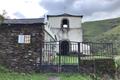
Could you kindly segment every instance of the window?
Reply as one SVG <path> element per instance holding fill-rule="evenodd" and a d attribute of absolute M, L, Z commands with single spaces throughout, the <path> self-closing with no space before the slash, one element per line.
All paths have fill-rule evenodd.
<path fill-rule="evenodd" d="M 31 37 L 31 35 L 19 35 L 18 38 L 18 43 L 26 43 L 26 44 L 30 43 Z"/>
<path fill-rule="evenodd" d="M 67 19 L 63 19 L 62 22 L 62 26 L 61 27 L 65 29 L 68 29 L 69 27 L 69 20 Z"/>
<path fill-rule="evenodd" d="M 24 35 L 19 35 L 18 38 L 18 43 L 24 43 Z"/>

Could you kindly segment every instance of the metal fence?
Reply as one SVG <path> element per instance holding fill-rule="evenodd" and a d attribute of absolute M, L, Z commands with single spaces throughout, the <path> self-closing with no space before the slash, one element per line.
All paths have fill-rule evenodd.
<path fill-rule="evenodd" d="M 84 61 L 89 61 L 87 60 L 91 61 L 90 60 L 92 61 L 96 59 L 111 59 L 113 54 L 113 44 L 111 43 L 101 43 L 85 42 L 75 42 L 65 41 L 62 41 L 58 42 L 45 42 L 43 43 L 44 47 L 43 46 L 42 52 L 40 56 L 40 60 L 37 64 L 37 69 L 38 69 L 43 72 L 76 72 L 80 71 L 80 68 L 84 70 L 84 66 L 80 64 L 84 63 L 82 62 Z"/>
<path fill-rule="evenodd" d="M 46 72 L 51 72 L 49 73 L 55 72 L 55 74 L 61 72 L 67 73 L 66 72 L 72 73 L 71 75 L 67 76 L 68 77 L 72 75 L 73 75 L 73 73 L 73 72 L 83 74 L 84 76 L 84 73 L 91 77 L 94 79 L 92 80 L 100 80 L 97 74 L 97 70 L 100 69 L 98 72 L 100 73 L 98 74 L 103 74 L 99 77 L 104 77 L 105 74 L 105 79 L 103 80 L 109 80 L 111 79 L 106 79 L 106 74 L 99 72 L 102 71 L 109 71 L 111 72 L 107 72 L 112 74 L 112 69 L 109 67 L 113 66 L 109 63 L 113 61 L 112 60 L 114 53 L 113 48 L 113 44 L 111 43 L 100 43 L 88 42 L 84 42 L 63 41 L 59 41 L 55 42 L 44 42 L 43 45 L 42 50 L 40 50 L 40 55 L 38 61 L 37 60 L 36 65 L 32 65 L 35 66 L 35 70 L 43 73 Z M 30 74 L 9 72 L 7 73 L 3 71 L 0 75 L 0 78 L 3 80 L 22 80 L 26 80 L 31 79 L 35 77 L 43 75 L 41 74 L 37 75 L 37 76 L 33 74 L 33 76 L 30 72 Z M 117 72 L 117 76 L 119 76 L 119 72 Z M 5 68 L 0 68 L 1 70 Z M 39 79 L 41 78 L 37 78 L 35 79 Z M 107 66 L 104 66 L 105 65 Z"/>

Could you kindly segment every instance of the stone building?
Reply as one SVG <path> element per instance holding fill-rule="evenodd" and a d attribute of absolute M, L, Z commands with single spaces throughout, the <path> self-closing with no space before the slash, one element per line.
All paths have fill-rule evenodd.
<path fill-rule="evenodd" d="M 56 15 L 47 15 L 47 17 L 46 18 L 28 19 L 7 19 L 3 21 L 0 25 L 0 64 L 4 64 L 8 67 L 15 70 L 22 71 L 30 71 L 35 69 L 36 62 L 38 63 L 42 62 L 40 60 L 41 53 L 44 58 L 45 59 L 49 58 L 49 56 L 44 54 L 45 52 L 46 45 L 44 45 L 44 42 L 54 42 L 58 45 L 57 41 L 61 42 L 58 44 L 62 47 L 56 46 L 52 45 L 52 50 L 53 49 L 57 50 L 56 51 L 54 54 L 52 51 L 52 53 L 55 57 L 56 53 L 68 53 L 72 50 L 72 46 L 69 45 L 73 42 L 71 41 L 78 42 L 82 42 L 83 40 L 81 22 L 82 16 L 80 15 L 72 15 L 68 14 L 64 13 L 66 14 Z M 82 52 L 83 54 L 85 50 L 83 47 L 88 47 L 90 46 L 83 44 L 85 45 L 82 45 L 83 51 Z M 78 51 L 78 47 L 77 46 L 76 51 Z M 61 50 L 62 52 L 59 51 L 59 47 Z M 65 47 L 64 49 L 63 47 L 64 45 Z M 53 46 L 55 47 L 54 49 Z M 89 51 L 89 48 L 88 49 Z"/>
<path fill-rule="evenodd" d="M 38 60 L 41 53 L 42 53 L 43 43 L 45 39 L 45 36 L 49 37 L 49 39 L 53 39 L 54 40 L 49 31 L 45 30 L 44 25 L 44 18 L 40 18 L 36 19 L 12 19 L 4 20 L 4 22 L 0 24 L 0 63 L 4 65 L 4 63 L 7 67 L 20 71 L 28 70 L 29 71 L 34 69 L 34 65 L 35 65 L 37 58 Z"/>

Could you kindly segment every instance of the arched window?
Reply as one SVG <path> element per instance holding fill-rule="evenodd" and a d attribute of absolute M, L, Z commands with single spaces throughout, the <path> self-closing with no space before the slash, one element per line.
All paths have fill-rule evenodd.
<path fill-rule="evenodd" d="M 63 19 L 62 22 L 61 28 L 64 29 L 69 29 L 69 20 L 67 19 Z"/>

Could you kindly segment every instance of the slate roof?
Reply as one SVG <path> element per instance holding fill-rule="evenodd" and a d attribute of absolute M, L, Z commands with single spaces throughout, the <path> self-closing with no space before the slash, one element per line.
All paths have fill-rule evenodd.
<path fill-rule="evenodd" d="M 37 18 L 33 19 L 5 19 L 3 22 L 3 24 L 31 24 L 40 23 L 44 24 L 44 18 Z"/>
<path fill-rule="evenodd" d="M 65 16 L 78 17 L 84 17 L 81 15 L 75 15 L 64 13 L 63 14 L 55 15 L 47 15 L 47 17 L 56 17 Z"/>

